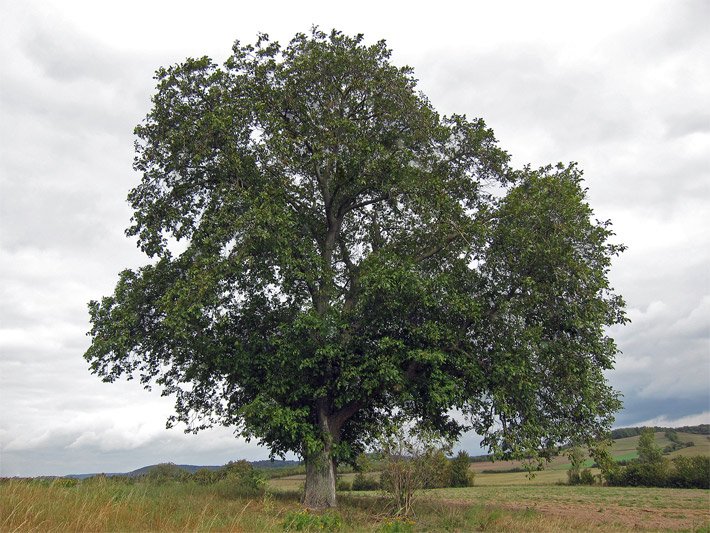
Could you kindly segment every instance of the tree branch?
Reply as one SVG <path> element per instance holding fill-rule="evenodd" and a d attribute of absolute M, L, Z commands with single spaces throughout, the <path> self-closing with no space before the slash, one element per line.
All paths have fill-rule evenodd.
<path fill-rule="evenodd" d="M 387 200 L 391 197 L 389 193 L 385 193 L 380 196 L 352 204 L 346 203 L 341 205 L 338 212 L 340 216 L 344 215 L 354 210 L 383 201 Z"/>
<path fill-rule="evenodd" d="M 421 251 L 416 255 L 415 260 L 417 262 L 421 262 L 436 255 L 446 248 L 446 246 L 457 239 L 463 236 L 459 233 L 453 233 L 445 236 L 443 243 L 431 246 Z"/>
<path fill-rule="evenodd" d="M 359 400 L 354 400 L 344 405 L 340 410 L 339 410 L 331 415 L 333 429 L 339 431 L 345 422 L 353 416 L 353 415 L 365 405 Z"/>

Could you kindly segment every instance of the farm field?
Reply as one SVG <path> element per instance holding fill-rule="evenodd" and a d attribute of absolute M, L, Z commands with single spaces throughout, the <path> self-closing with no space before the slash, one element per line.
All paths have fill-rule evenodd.
<path fill-rule="evenodd" d="M 125 485 L 117 482 L 81 483 L 74 487 L 26 481 L 6 481 L 0 485 L 0 531 L 72 531 L 229 531 L 234 532 L 285 531 L 293 517 L 302 513 L 297 492 L 280 490 L 257 499 L 227 499 L 212 487 L 190 483 L 178 483 L 158 486 L 146 484 Z M 508 486 L 498 485 L 425 491 L 415 505 L 416 516 L 410 531 L 630 531 L 710 531 L 710 493 L 702 490 L 559 486 L 532 481 L 524 485 Z M 340 531 L 383 531 L 387 517 L 387 501 L 378 493 L 339 493 L 340 507 L 329 514 L 339 517 Z"/>
<path fill-rule="evenodd" d="M 564 485 L 569 462 L 565 456 L 559 456 L 529 480 L 524 472 L 509 471 L 521 466 L 516 462 L 473 463 L 470 468 L 476 472 L 475 487 L 423 490 L 415 504 L 416 515 L 406 528 L 393 531 L 532 531 L 537 532 L 590 531 L 682 531 L 710 533 L 710 491 L 694 489 L 576 486 Z M 267 495 L 257 498 L 236 498 L 216 485 L 201 485 L 191 481 L 160 484 L 105 478 L 83 480 L 1 480 L 0 485 L 0 532 L 58 532 L 159 531 L 260 532 L 296 530 L 295 520 L 304 517 L 299 498 L 305 474 L 269 479 Z M 339 531 L 387 531 L 389 504 L 381 492 L 341 491 L 338 495 L 340 508 L 329 513 L 337 522 Z M 694 441 L 694 446 L 678 450 L 668 455 L 710 455 L 710 439 L 703 435 L 678 433 L 681 442 Z M 639 437 L 628 437 L 614 442 L 611 452 L 618 459 L 635 457 Z M 658 446 L 666 446 L 664 433 L 656 433 Z M 340 479 L 352 481 L 355 473 L 345 473 Z M 369 476 L 379 478 L 379 472 L 370 472 Z"/>
<path fill-rule="evenodd" d="M 671 459 L 678 456 L 688 456 L 703 455 L 710 456 L 710 437 L 705 435 L 677 432 L 678 438 L 681 442 L 693 442 L 693 446 L 674 451 L 664 457 Z M 617 461 L 638 458 L 637 448 L 639 441 L 639 436 L 614 440 L 610 449 L 610 453 Z M 481 462 L 473 463 L 471 468 L 478 475 L 477 479 L 484 483 L 483 476 L 487 475 L 487 471 L 497 471 L 502 472 L 521 467 L 522 463 L 515 461 L 498 461 L 496 462 Z M 556 478 L 548 474 L 547 480 L 552 481 L 567 479 L 564 473 L 570 466 L 568 458 L 564 455 L 555 456 L 545 467 L 545 471 L 536 473 L 539 476 L 550 471 L 558 471 L 562 473 Z M 663 432 L 656 432 L 655 437 L 655 442 L 661 449 L 673 443 L 665 437 Z M 519 477 L 514 475 L 513 479 L 524 478 L 526 473 L 520 473 Z M 586 466 L 592 466 L 592 459 L 587 461 Z"/>

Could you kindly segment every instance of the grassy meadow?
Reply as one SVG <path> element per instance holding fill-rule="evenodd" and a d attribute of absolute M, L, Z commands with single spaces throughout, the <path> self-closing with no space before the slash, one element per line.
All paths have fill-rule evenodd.
<path fill-rule="evenodd" d="M 416 515 L 408 522 L 395 523 L 387 515 L 388 502 L 377 492 L 364 493 L 348 492 L 339 494 L 339 509 L 326 514 L 337 518 L 333 529 L 343 531 L 593 531 L 710 531 L 710 503 L 708 490 L 593 487 L 552 485 L 534 480 L 518 485 L 492 484 L 465 488 L 437 489 L 422 493 L 415 505 Z M 24 531 L 49 532 L 78 531 L 94 532 L 107 531 L 172 531 L 241 532 L 312 530 L 319 530 L 321 522 L 304 520 L 309 514 L 301 511 L 298 492 L 276 489 L 256 499 L 224 498 L 213 487 L 187 483 L 153 485 L 140 483 L 127 485 L 109 480 L 95 483 L 84 482 L 72 487 L 59 482 L 43 483 L 13 480 L 4 482 L 0 489 L 0 528 L 3 532 Z"/>
<path fill-rule="evenodd" d="M 339 509 L 319 515 L 302 511 L 299 501 L 304 475 L 270 478 L 265 496 L 246 498 L 225 492 L 215 485 L 201 485 L 192 481 L 156 483 L 105 478 L 94 478 L 79 482 L 72 480 L 28 480 L 6 479 L 0 482 L 0 532 L 19 532 L 190 531 L 221 532 L 318 531 L 323 530 L 389 532 L 420 531 L 528 531 L 532 532 L 595 531 L 671 531 L 710 532 L 710 491 L 697 489 L 649 488 L 563 485 L 569 465 L 565 457 L 559 457 L 531 480 L 522 472 L 505 472 L 520 466 L 514 463 L 472 463 L 471 469 L 477 471 L 475 487 L 423 490 L 415 503 L 415 516 L 405 521 L 392 520 L 388 501 L 381 492 L 339 491 Z M 695 446 L 678 450 L 669 455 L 710 454 L 710 439 L 704 435 L 678 434 L 684 442 L 694 440 Z M 635 453 L 638 437 L 630 437 L 615 442 L 612 452 L 617 458 Z M 656 435 L 658 444 L 663 445 L 663 433 Z M 355 474 L 344 474 L 342 478 L 351 479 Z"/>

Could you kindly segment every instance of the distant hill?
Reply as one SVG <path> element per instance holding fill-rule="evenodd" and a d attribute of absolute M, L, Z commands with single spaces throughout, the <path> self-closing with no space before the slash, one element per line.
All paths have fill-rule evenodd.
<path fill-rule="evenodd" d="M 675 432 L 686 433 L 705 435 L 710 435 L 710 424 L 701 424 L 696 426 L 668 427 L 653 426 L 654 432 L 677 431 Z M 611 436 L 614 440 L 640 435 L 644 427 L 629 427 L 627 428 L 612 429 Z"/>
<path fill-rule="evenodd" d="M 254 468 L 259 469 L 284 468 L 298 466 L 301 462 L 290 460 L 259 460 L 249 462 Z M 118 476 L 137 477 L 148 474 L 150 470 L 158 466 L 157 464 L 145 466 L 129 472 L 117 473 L 100 473 L 108 477 Z M 205 466 L 195 465 L 174 465 L 180 468 L 191 474 L 200 469 L 215 470 L 219 470 L 224 465 L 209 465 Z M 63 477 L 78 479 L 84 479 L 98 475 L 99 473 L 90 473 L 88 474 L 71 474 Z"/>
<path fill-rule="evenodd" d="M 669 431 L 674 431 L 677 433 L 685 433 L 689 434 L 710 436 L 710 424 L 701 424 L 696 426 L 668 427 L 653 427 L 654 432 L 659 432 L 663 433 Z M 640 435 L 644 427 L 627 427 L 615 429 L 611 431 L 611 436 L 614 441 L 636 437 Z M 493 461 L 493 456 L 485 454 L 470 457 L 471 463 L 487 463 Z M 636 444 L 635 442 L 630 450 L 635 450 Z M 629 456 L 634 455 L 634 451 L 629 451 Z"/>
<path fill-rule="evenodd" d="M 653 427 L 654 432 L 674 431 L 680 433 L 710 436 L 710 423 L 693 426 L 685 426 L 672 428 L 668 427 Z M 255 469 L 286 468 L 300 466 L 301 462 L 290 460 L 259 460 L 250 462 Z M 640 435 L 643 427 L 628 427 L 611 430 L 611 438 L 616 441 Z M 107 477 L 118 476 L 138 477 L 146 474 L 158 465 L 148 465 L 130 472 L 120 473 L 104 473 Z M 213 465 L 208 466 L 190 465 L 175 465 L 191 474 L 200 469 L 216 470 L 220 469 L 222 465 L 217 466 Z M 492 461 L 492 457 L 488 455 L 471 456 L 471 462 L 475 463 L 488 462 Z M 75 474 L 64 476 L 70 478 L 83 479 L 97 475 L 95 472 L 91 474 Z M 635 443 L 633 443 L 626 454 L 630 457 L 635 455 Z"/>

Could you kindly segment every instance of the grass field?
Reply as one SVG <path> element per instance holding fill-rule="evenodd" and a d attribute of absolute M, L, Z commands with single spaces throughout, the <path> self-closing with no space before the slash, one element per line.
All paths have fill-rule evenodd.
<path fill-rule="evenodd" d="M 53 532 L 68 531 L 100 532 L 105 531 L 240 531 L 251 532 L 288 530 L 289 518 L 300 511 L 298 492 L 278 490 L 258 499 L 227 499 L 219 496 L 213 487 L 189 483 L 161 485 L 138 484 L 125 485 L 109 481 L 95 483 L 82 483 L 74 487 L 23 481 L 9 481 L 0 485 L 0 530 L 4 532 L 19 531 Z M 454 489 L 439 489 L 423 492 L 416 504 L 411 531 L 630 531 L 710 531 L 710 493 L 701 490 L 577 487 L 532 483 L 513 486 L 495 485 Z M 365 493 L 339 493 L 340 507 L 331 513 L 339 518 L 341 531 L 383 531 L 387 518 L 387 502 L 378 492 Z"/>
<path fill-rule="evenodd" d="M 534 532 L 595 531 L 685 531 L 710 533 L 710 491 L 705 490 L 562 485 L 569 465 L 566 457 L 558 457 L 531 480 L 522 472 L 482 473 L 486 470 L 515 468 L 519 463 L 474 463 L 471 468 L 477 471 L 475 487 L 424 490 L 416 501 L 414 523 L 389 525 L 389 503 L 380 492 L 339 492 L 339 509 L 330 512 L 340 525 L 339 531 L 527 531 Z M 233 499 L 222 493 L 213 485 L 204 486 L 189 482 L 158 485 L 142 482 L 132 484 L 104 478 L 84 481 L 70 487 L 69 481 L 7 480 L 0 483 L 0 532 L 61 532 L 150 531 L 261 532 L 294 530 L 293 517 L 304 517 L 298 498 L 306 476 L 298 475 L 269 480 L 267 496 L 253 499 Z M 693 440 L 695 446 L 674 452 L 669 456 L 710 454 L 710 438 L 701 435 L 679 434 L 681 442 Z M 612 454 L 618 458 L 635 454 L 638 436 L 615 441 Z M 656 434 L 658 444 L 664 446 L 665 436 Z M 343 474 L 343 479 L 352 479 L 355 474 Z"/>

